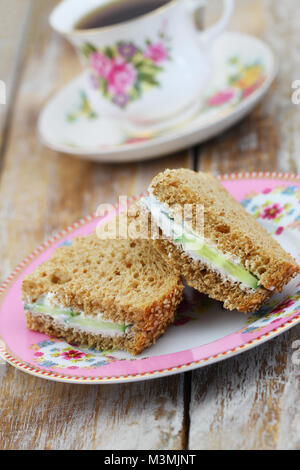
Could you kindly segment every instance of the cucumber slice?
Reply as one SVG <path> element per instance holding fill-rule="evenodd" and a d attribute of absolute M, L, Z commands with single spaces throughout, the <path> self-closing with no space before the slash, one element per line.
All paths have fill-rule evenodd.
<path fill-rule="evenodd" d="M 184 233 L 181 237 L 175 240 L 176 243 L 181 243 L 186 250 L 194 252 L 217 267 L 221 268 L 227 273 L 233 277 L 238 281 L 244 284 L 253 289 L 257 289 L 259 286 L 259 280 L 248 271 L 241 266 L 237 266 L 211 248 L 205 245 L 203 242 L 192 235 Z"/>
<path fill-rule="evenodd" d="M 88 318 L 80 316 L 80 313 L 76 313 L 69 309 L 65 309 L 52 307 L 36 303 L 34 304 L 25 304 L 23 309 L 39 313 L 48 314 L 54 316 L 65 316 L 65 322 L 71 325 L 76 324 L 85 327 L 90 327 L 99 329 L 104 330 L 112 330 L 119 331 L 125 333 L 126 329 L 131 325 L 122 324 L 118 324 L 111 322 L 102 321 L 95 318 Z"/>
<path fill-rule="evenodd" d="M 65 315 L 74 316 L 74 312 L 70 309 L 64 309 L 53 307 L 48 306 L 36 303 L 37 304 L 25 304 L 24 307 L 25 310 L 29 310 L 38 313 L 43 313 L 53 315 L 53 316 L 58 315 Z"/>
<path fill-rule="evenodd" d="M 125 333 L 126 329 L 126 325 L 124 324 L 118 324 L 111 322 L 102 321 L 97 319 L 79 317 L 77 318 L 73 318 L 70 320 L 70 324 L 76 324 L 84 327 L 88 327 L 95 328 L 103 330 L 111 330 L 118 331 L 124 333 Z"/>

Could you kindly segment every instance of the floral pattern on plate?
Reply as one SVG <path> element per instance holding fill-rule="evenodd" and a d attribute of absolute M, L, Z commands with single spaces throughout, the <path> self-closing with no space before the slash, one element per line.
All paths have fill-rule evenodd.
<path fill-rule="evenodd" d="M 61 340 L 53 338 L 50 338 L 31 345 L 31 348 L 34 352 L 34 361 L 42 367 L 45 367 L 58 370 L 59 369 L 66 369 L 70 371 L 78 369 L 92 369 L 104 366 L 116 361 L 124 360 L 124 358 L 118 356 L 118 352 L 114 352 L 113 356 L 110 351 L 98 351 L 93 348 L 86 348 L 73 344 L 71 345 Z"/>
<path fill-rule="evenodd" d="M 260 331 L 264 327 L 269 324 L 274 324 L 279 323 L 282 319 L 295 316 L 298 313 L 300 313 L 300 290 L 297 293 L 285 299 L 279 304 L 272 307 L 272 304 L 269 304 L 263 307 L 257 312 L 249 316 L 247 322 L 250 324 L 240 331 L 244 334 L 248 334 L 254 332 Z"/>
<path fill-rule="evenodd" d="M 266 78 L 264 65 L 261 61 L 257 60 L 251 63 L 245 62 L 238 56 L 232 56 L 227 60 L 228 70 L 228 74 L 226 78 L 226 86 L 220 90 L 216 90 L 213 94 L 209 94 L 205 104 L 204 111 L 217 108 L 224 107 L 224 105 L 236 105 L 252 94 L 262 85 Z"/>
<path fill-rule="evenodd" d="M 91 106 L 86 94 L 82 89 L 79 93 L 79 102 L 75 109 L 71 112 L 66 114 L 66 120 L 71 123 L 72 122 L 76 121 L 78 118 L 95 119 L 98 117 L 97 113 L 93 111 L 92 106 Z"/>
<path fill-rule="evenodd" d="M 295 229 L 300 230 L 300 190 L 298 186 L 294 185 L 284 185 L 271 189 L 267 187 L 262 192 L 258 193 L 252 192 L 244 198 L 241 202 L 245 209 L 249 212 L 273 235 L 282 235 L 283 231 L 289 229 Z"/>

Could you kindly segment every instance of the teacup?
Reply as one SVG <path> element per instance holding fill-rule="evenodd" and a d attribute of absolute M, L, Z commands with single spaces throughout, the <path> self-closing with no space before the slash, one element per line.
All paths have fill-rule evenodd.
<path fill-rule="evenodd" d="M 94 111 L 102 115 L 122 119 L 141 126 L 155 125 L 182 115 L 199 101 L 212 74 L 212 66 L 210 58 L 210 50 L 213 42 L 222 32 L 227 25 L 233 10 L 234 0 L 223 0 L 224 6 L 223 16 L 217 24 L 203 31 L 199 30 L 199 13 L 206 0 L 169 0 L 163 6 L 136 18 L 114 25 L 92 29 L 75 29 L 78 22 L 82 18 L 102 5 L 111 3 L 117 0 L 65 0 L 55 8 L 50 17 L 50 23 L 55 30 L 65 35 L 75 47 L 86 70 L 85 91 Z"/>

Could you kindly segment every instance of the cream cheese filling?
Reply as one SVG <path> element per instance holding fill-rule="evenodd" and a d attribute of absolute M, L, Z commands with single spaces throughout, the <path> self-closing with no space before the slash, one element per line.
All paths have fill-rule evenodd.
<path fill-rule="evenodd" d="M 224 278 L 239 284 L 242 289 L 254 292 L 259 286 L 259 280 L 241 265 L 239 259 L 227 253 L 223 253 L 205 239 L 196 234 L 188 224 L 184 221 L 180 224 L 176 223 L 167 205 L 160 202 L 151 194 L 141 199 L 141 202 L 151 214 L 155 222 L 162 232 L 165 237 L 169 239 L 174 243 L 182 248 L 187 255 L 194 260 L 202 263 L 218 273 Z"/>
<path fill-rule="evenodd" d="M 54 319 L 55 323 L 65 328 L 69 327 L 87 333 L 98 334 L 109 337 L 114 336 L 123 336 L 130 330 L 131 326 L 130 324 L 113 322 L 104 319 L 101 313 L 93 317 L 85 315 L 83 311 L 75 312 L 72 309 L 58 303 L 54 300 L 52 292 L 42 296 L 35 302 L 31 303 L 30 300 L 24 305 L 24 309 L 31 312 L 34 315 L 43 315 L 48 316 Z"/>

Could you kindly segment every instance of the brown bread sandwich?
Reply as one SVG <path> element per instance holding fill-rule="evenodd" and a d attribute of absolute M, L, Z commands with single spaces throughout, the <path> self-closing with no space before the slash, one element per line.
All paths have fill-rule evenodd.
<path fill-rule="evenodd" d="M 173 267 L 169 266 L 155 249 L 151 240 L 110 239 L 100 240 L 95 233 L 84 238 L 75 239 L 71 246 L 64 246 L 58 249 L 51 258 L 42 264 L 31 274 L 24 279 L 22 288 L 27 324 L 29 328 L 67 341 L 101 349 L 123 349 L 135 355 L 141 352 L 156 341 L 173 321 L 176 309 L 181 300 L 183 287 L 179 274 L 174 272 Z"/>
<path fill-rule="evenodd" d="M 300 273 L 300 269 L 296 262 L 238 202 L 230 195 L 213 175 L 205 173 L 198 173 L 185 169 L 167 170 L 154 178 L 149 188 L 149 196 L 143 197 L 138 204 L 149 214 L 160 230 L 160 237 L 155 242 L 158 250 L 173 269 L 184 277 L 189 285 L 215 299 L 223 302 L 226 309 L 236 309 L 243 312 L 251 312 L 256 310 L 276 291 L 280 292 L 293 277 Z M 202 224 L 195 223 L 196 216 L 201 208 Z M 184 216 L 185 207 L 190 208 L 188 218 Z"/>

